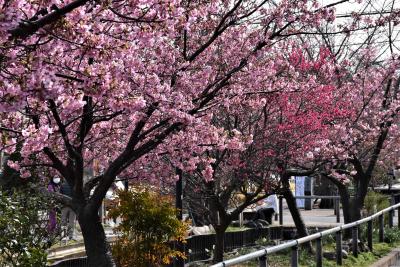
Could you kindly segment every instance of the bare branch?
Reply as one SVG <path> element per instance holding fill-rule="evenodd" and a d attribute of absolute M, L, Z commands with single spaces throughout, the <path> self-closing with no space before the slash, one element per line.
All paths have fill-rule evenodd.
<path fill-rule="evenodd" d="M 22 40 L 27 38 L 35 33 L 40 29 L 47 25 L 49 25 L 56 22 L 67 14 L 75 9 L 84 5 L 89 1 L 87 0 L 77 0 L 68 4 L 61 8 L 59 8 L 44 16 L 37 20 L 33 21 L 26 21 L 20 22 L 18 26 L 8 32 L 11 34 L 11 38 L 16 39 L 20 39 Z"/>

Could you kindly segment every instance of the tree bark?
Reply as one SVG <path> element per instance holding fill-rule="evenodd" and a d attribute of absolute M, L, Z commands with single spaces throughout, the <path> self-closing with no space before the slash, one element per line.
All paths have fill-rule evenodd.
<path fill-rule="evenodd" d="M 356 194 L 352 200 L 351 207 L 351 220 L 354 221 L 361 219 L 361 211 L 364 205 L 364 201 L 366 196 L 368 192 L 368 185 L 371 179 L 371 174 L 365 173 L 364 175 L 360 175 L 356 181 Z"/>
<path fill-rule="evenodd" d="M 340 197 L 340 201 L 342 205 L 342 211 L 345 225 L 346 224 L 352 222 L 352 213 L 351 215 L 352 207 L 352 199 L 348 190 L 348 187 L 338 180 L 330 176 L 323 175 L 323 179 L 324 178 L 330 181 L 335 185 L 338 190 L 339 195 Z M 346 229 L 344 232 L 344 238 L 351 238 L 352 232 L 351 234 L 351 229 Z"/>
<path fill-rule="evenodd" d="M 224 247 L 224 237 L 227 226 L 223 225 L 217 225 L 219 226 L 214 226 L 216 234 L 216 239 L 214 252 L 213 261 L 215 263 L 221 262 L 223 261 Z"/>
<path fill-rule="evenodd" d="M 287 189 L 285 189 L 283 193 L 284 199 L 285 197 L 290 212 L 297 230 L 298 235 L 299 239 L 300 237 L 304 237 L 308 235 L 308 231 L 297 207 L 296 201 L 291 191 Z"/>
<path fill-rule="evenodd" d="M 338 189 L 342 206 L 344 221 L 345 224 L 353 222 L 361 219 L 361 211 L 363 207 L 365 197 L 368 191 L 368 184 L 371 179 L 371 175 L 360 175 L 355 181 L 355 196 L 351 197 L 347 186 L 335 179 L 327 176 L 327 180 L 328 179 L 333 182 Z M 349 229 L 344 232 L 344 238 L 351 238 L 351 230 Z"/>
<path fill-rule="evenodd" d="M 85 246 L 86 252 L 88 259 L 88 266 L 93 267 L 115 267 L 116 265 L 112 257 L 110 245 L 108 244 L 104 230 L 99 217 L 96 210 L 93 212 L 86 207 L 78 213 L 78 221 L 81 228 Z"/>
<path fill-rule="evenodd" d="M 350 195 L 348 191 L 347 187 L 342 184 L 338 186 L 338 190 L 342 206 L 344 221 L 345 225 L 346 224 L 351 222 L 351 213 L 350 215 L 351 207 L 350 209 L 351 203 L 350 205 L 351 200 Z"/>
<path fill-rule="evenodd" d="M 340 198 L 340 201 L 342 205 L 342 212 L 344 220 L 344 224 L 350 223 L 351 221 L 351 199 L 350 195 L 346 186 L 340 183 L 336 184 L 336 186 L 337 186 Z M 352 235 L 351 230 L 351 229 L 346 229 L 344 232 L 344 239 L 351 238 Z"/>
<path fill-rule="evenodd" d="M 282 179 L 283 191 L 283 197 L 285 198 L 290 212 L 297 230 L 298 238 L 308 236 L 308 231 L 297 207 L 296 201 L 291 190 L 290 189 L 289 182 L 289 178 L 287 177 L 283 177 Z M 307 250 L 311 252 L 312 251 L 311 244 L 310 242 L 304 244 L 304 246 Z"/>
<path fill-rule="evenodd" d="M 361 219 L 361 210 L 363 206 L 363 199 L 359 199 L 358 197 L 353 197 L 355 198 L 351 198 L 350 205 L 350 222 L 353 222 Z"/>

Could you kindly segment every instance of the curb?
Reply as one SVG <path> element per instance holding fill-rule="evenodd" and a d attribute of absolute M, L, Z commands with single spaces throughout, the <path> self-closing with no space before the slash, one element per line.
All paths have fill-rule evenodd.
<path fill-rule="evenodd" d="M 48 252 L 48 261 L 51 262 L 57 261 L 65 259 L 69 259 L 77 257 L 81 257 L 86 255 L 84 244 L 81 240 L 80 242 L 73 244 L 58 247 L 49 249 Z M 116 241 L 117 235 L 109 235 L 111 236 L 107 236 L 107 241 L 111 243 Z"/>
<path fill-rule="evenodd" d="M 400 248 L 394 248 L 390 253 L 371 265 L 371 267 L 391 267 L 391 266 L 395 267 L 394 264 L 396 264 L 396 263 L 400 256 Z"/>

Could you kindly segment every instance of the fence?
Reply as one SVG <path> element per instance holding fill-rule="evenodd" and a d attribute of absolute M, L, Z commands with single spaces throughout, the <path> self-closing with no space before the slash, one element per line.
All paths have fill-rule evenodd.
<path fill-rule="evenodd" d="M 379 224 L 379 242 L 384 242 L 384 214 L 389 213 L 389 218 L 388 223 L 389 227 L 393 227 L 393 222 L 394 210 L 398 209 L 398 227 L 400 227 L 400 203 L 397 204 L 376 213 L 370 216 L 357 221 L 320 232 L 276 246 L 270 247 L 247 254 L 233 259 L 227 260 L 211 266 L 212 267 L 225 267 L 246 262 L 252 260 L 258 259 L 260 267 L 267 267 L 267 256 L 274 253 L 291 248 L 291 267 L 298 267 L 298 251 L 299 245 L 316 240 L 316 266 L 321 267 L 322 265 L 322 237 L 334 234 L 336 235 L 336 261 L 338 265 L 342 265 L 342 231 L 350 228 L 352 232 L 352 253 L 356 258 L 358 255 L 358 236 L 359 226 L 364 223 L 367 223 L 367 244 L 370 251 L 374 250 L 373 249 L 372 234 L 373 230 L 373 226 L 372 224 L 374 219 L 378 218 Z"/>
<path fill-rule="evenodd" d="M 243 247 L 250 246 L 254 245 L 258 239 L 265 237 L 273 240 L 282 238 L 282 229 L 277 227 L 273 228 L 262 228 L 248 229 L 243 231 L 229 232 L 225 233 L 224 238 L 224 249 L 226 252 L 231 251 L 237 248 Z M 207 235 L 202 235 L 192 236 L 186 239 L 187 243 L 184 246 L 185 252 L 188 258 L 187 258 L 186 262 L 190 262 L 209 259 L 210 257 L 210 253 L 212 250 L 215 243 L 215 234 L 209 234 Z"/>
<path fill-rule="evenodd" d="M 224 240 L 225 245 L 224 250 L 227 252 L 237 248 L 254 245 L 258 239 L 265 237 L 271 240 L 277 240 L 282 238 L 282 227 L 269 227 L 265 228 L 258 228 L 243 230 L 244 231 L 229 232 L 225 233 Z M 206 235 L 202 235 L 192 236 L 186 239 L 187 243 L 184 246 L 184 251 L 187 256 L 186 263 L 197 261 L 206 260 L 210 258 L 210 253 L 212 250 L 215 243 L 215 234 L 210 234 Z M 86 257 L 72 259 L 59 261 L 51 265 L 54 267 L 86 267 L 88 266 Z"/>

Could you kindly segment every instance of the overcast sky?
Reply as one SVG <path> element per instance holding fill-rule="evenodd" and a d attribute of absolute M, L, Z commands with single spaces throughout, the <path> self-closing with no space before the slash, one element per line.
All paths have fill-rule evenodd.
<path fill-rule="evenodd" d="M 336 13 L 338 17 L 335 23 L 337 25 L 341 24 L 350 19 L 342 16 L 343 15 L 351 14 L 352 12 L 375 13 L 379 13 L 383 11 L 389 12 L 392 8 L 396 9 L 400 9 L 400 0 L 374 0 L 364 1 L 360 4 L 355 0 L 354 0 L 340 4 L 336 6 Z M 390 56 L 389 41 L 389 27 L 386 27 L 374 32 L 374 40 L 375 46 L 381 57 L 385 57 Z M 372 29 L 365 32 L 362 31 L 352 34 L 352 38 L 348 45 L 351 46 L 355 49 L 360 46 L 360 44 L 365 42 L 366 37 L 368 36 L 367 32 L 371 32 L 374 30 Z M 391 25 L 391 34 L 393 42 L 392 48 L 395 53 L 400 53 L 400 25 L 395 26 Z M 323 5 L 325 5 L 337 2 L 339 0 L 320 0 Z M 335 40 L 335 44 L 340 44 L 341 37 L 339 35 Z M 380 16 L 375 14 L 372 18 L 376 19 Z"/>

